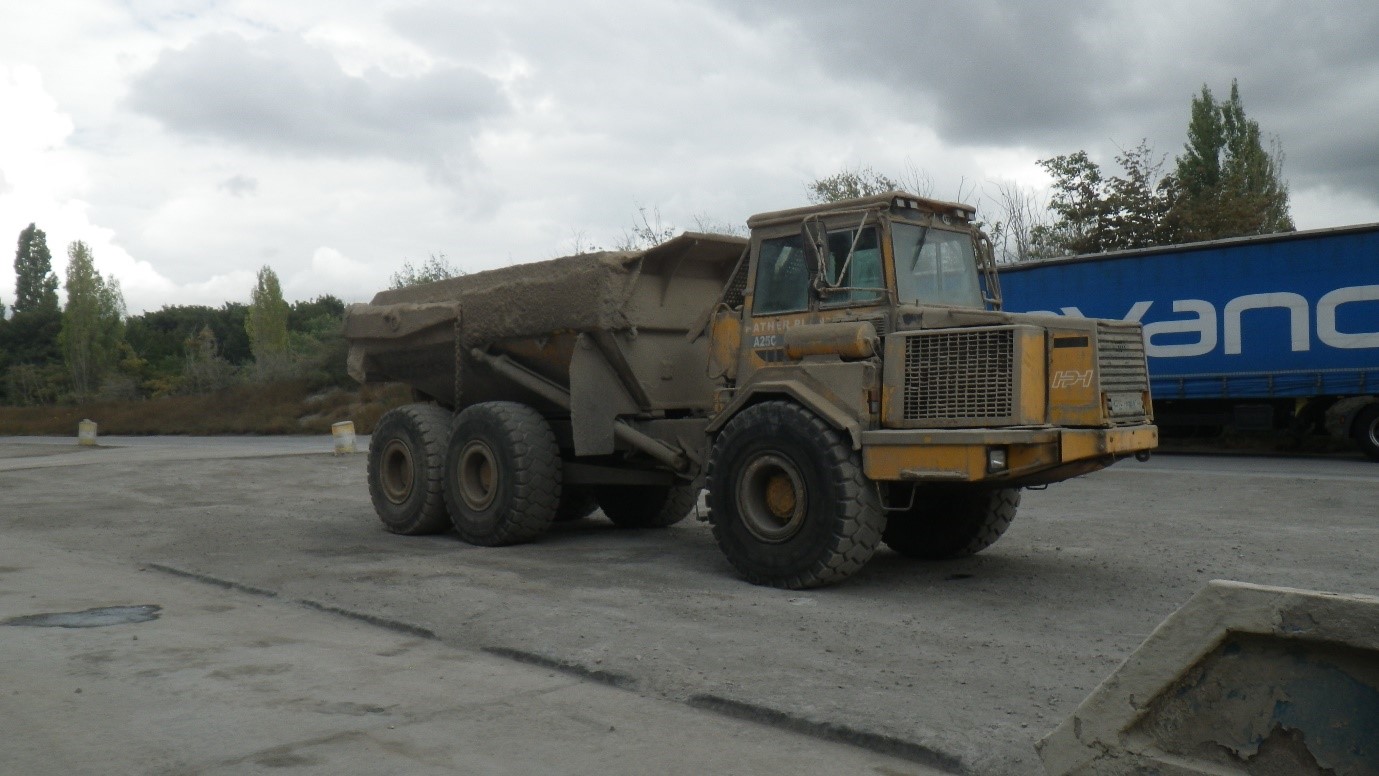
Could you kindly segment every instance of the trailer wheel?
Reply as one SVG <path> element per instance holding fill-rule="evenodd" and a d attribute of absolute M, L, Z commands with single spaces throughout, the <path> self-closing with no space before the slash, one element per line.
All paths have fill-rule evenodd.
<path fill-rule="evenodd" d="M 1020 502 L 1019 488 L 931 487 L 922 489 L 917 493 L 915 506 L 908 513 L 892 514 L 882 537 L 886 544 L 901 555 L 920 559 L 948 559 L 965 557 L 978 553 L 996 542 L 1014 519 Z"/>
<path fill-rule="evenodd" d="M 710 517 L 714 537 L 730 563 L 750 582 L 791 589 L 809 588 L 839 582 L 859 571 L 876 552 L 886 521 L 876 490 L 864 475 L 859 457 L 845 437 L 804 408 L 786 401 L 770 401 L 747 408 L 724 427 L 715 440 L 708 472 Z"/>
<path fill-rule="evenodd" d="M 687 484 L 670 486 L 602 486 L 595 489 L 595 496 L 605 515 L 619 528 L 664 528 L 679 522 L 684 519 L 696 503 L 698 490 Z"/>
<path fill-rule="evenodd" d="M 1372 460 L 1379 461 L 1379 403 L 1369 405 L 1359 413 L 1355 421 L 1352 434 L 1354 439 L 1364 454 Z"/>
<path fill-rule="evenodd" d="M 553 431 L 547 421 L 531 407 L 514 402 L 490 402 L 469 406 L 457 416 L 448 442 L 444 495 L 455 529 L 465 542 L 483 546 L 501 546 L 530 541 L 545 531 L 554 519 L 561 495 L 561 460 Z"/>
<path fill-rule="evenodd" d="M 592 514 L 599 506 L 594 495 L 586 486 L 562 486 L 560 499 L 554 519 L 555 522 L 567 522 L 582 519 Z"/>
<path fill-rule="evenodd" d="M 388 531 L 405 535 L 420 535 L 442 532 L 450 527 L 443 494 L 445 446 L 451 423 L 451 413 L 433 404 L 412 404 L 390 410 L 380 419 L 371 436 L 367 472 L 370 495 L 377 514 Z"/>

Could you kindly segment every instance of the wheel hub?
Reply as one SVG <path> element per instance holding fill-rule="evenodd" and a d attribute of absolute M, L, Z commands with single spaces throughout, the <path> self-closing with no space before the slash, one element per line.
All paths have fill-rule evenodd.
<path fill-rule="evenodd" d="M 458 458 L 457 473 L 460 496 L 467 507 L 475 511 L 481 511 L 491 505 L 497 493 L 498 467 L 493 450 L 485 442 L 474 440 L 465 445 Z"/>
<path fill-rule="evenodd" d="M 381 454 L 380 479 L 381 489 L 389 502 L 400 505 L 406 502 L 411 496 L 415 479 L 414 463 L 411 449 L 403 440 L 394 438 L 388 441 Z"/>
<path fill-rule="evenodd" d="M 792 461 L 772 452 L 755 457 L 746 467 L 739 482 L 737 497 L 738 510 L 747 529 L 755 538 L 768 543 L 780 543 L 792 538 L 803 527 L 807 504 L 807 493 L 802 475 Z"/>

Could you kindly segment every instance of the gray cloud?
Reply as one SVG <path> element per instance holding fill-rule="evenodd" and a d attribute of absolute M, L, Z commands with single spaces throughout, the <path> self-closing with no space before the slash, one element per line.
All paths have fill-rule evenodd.
<path fill-rule="evenodd" d="M 258 180 L 254 178 L 242 175 L 235 175 L 223 181 L 218 186 L 219 190 L 224 191 L 232 196 L 239 197 L 249 196 L 256 193 L 258 188 Z"/>
<path fill-rule="evenodd" d="M 281 35 L 252 41 L 233 34 L 214 34 L 199 39 L 185 49 L 166 51 L 149 70 L 133 81 L 129 98 L 131 107 L 162 122 L 169 129 L 192 136 L 222 140 L 261 151 L 338 157 L 383 156 L 440 165 L 455 153 L 464 151 L 479 121 L 506 113 L 508 106 L 496 82 L 474 70 L 452 67 L 404 79 L 372 69 L 359 77 L 345 73 L 331 56 L 297 38 Z"/>
<path fill-rule="evenodd" d="M 1285 171 L 1303 185 L 1337 185 L 1379 202 L 1379 162 L 1372 130 L 1379 99 L 1379 22 L 1371 0 L 1351 0 L 1304 7 L 1284 2 L 1253 3 L 1163 2 L 1154 4 L 1048 3 L 926 3 L 867 0 L 846 4 L 825 0 L 796 0 L 741 4 L 727 0 L 710 0 L 755 26 L 786 23 L 800 36 L 802 50 L 833 75 L 883 87 L 894 94 L 896 115 L 933 126 L 947 144 L 1032 147 L 1056 154 L 1085 148 L 1108 159 L 1116 146 L 1130 147 L 1143 138 L 1171 159 L 1182 149 L 1191 99 L 1205 82 L 1224 97 L 1233 78 L 1239 79 L 1247 111 L 1269 133 L 1279 136 L 1289 159 Z"/>

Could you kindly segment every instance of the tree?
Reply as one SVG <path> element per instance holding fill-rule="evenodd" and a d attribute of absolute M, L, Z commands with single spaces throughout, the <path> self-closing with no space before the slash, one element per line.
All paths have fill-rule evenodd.
<path fill-rule="evenodd" d="M 1038 161 L 1054 179 L 1048 210 L 1057 220 L 1032 229 L 1033 255 L 1048 257 L 1140 248 L 1173 242 L 1176 236 L 1173 225 L 1167 217 L 1178 190 L 1174 178 L 1162 174 L 1164 159 L 1153 151 L 1144 139 L 1136 147 L 1121 152 L 1114 158 L 1122 173 L 1107 177 L 1085 151 Z"/>
<path fill-rule="evenodd" d="M 267 265 L 258 271 L 256 285 L 251 292 L 251 300 L 245 324 L 253 357 L 263 379 L 277 377 L 279 368 L 284 366 L 289 354 L 289 341 L 287 324 L 290 309 L 283 297 L 279 280 L 275 272 Z"/>
<path fill-rule="evenodd" d="M 391 276 L 390 289 L 399 289 L 418 284 L 453 278 L 465 274 L 462 270 L 451 265 L 446 255 L 442 252 L 430 255 L 428 259 L 419 266 L 415 266 L 409 261 L 405 261 L 401 269 Z"/>
<path fill-rule="evenodd" d="M 1037 253 L 1043 256 L 1072 255 L 1102 250 L 1108 210 L 1106 199 L 1106 183 L 1099 165 L 1092 161 L 1086 151 L 1078 151 L 1074 153 L 1041 160 L 1037 163 L 1054 178 L 1048 209 L 1056 218 L 1055 222 L 1034 230 L 1033 237 Z"/>
<path fill-rule="evenodd" d="M 218 341 L 210 326 L 204 326 L 195 334 L 184 341 L 184 357 L 181 374 L 181 390 L 187 393 L 207 393 L 222 390 L 234 384 L 236 369 L 220 355 Z"/>
<path fill-rule="evenodd" d="M 819 204 L 880 194 L 901 188 L 897 181 L 875 170 L 869 166 L 861 166 L 853 169 L 845 169 L 833 175 L 816 179 L 806 184 L 806 193 L 810 202 Z"/>
<path fill-rule="evenodd" d="M 630 230 L 625 229 L 622 238 L 614 246 L 614 250 L 630 252 L 650 249 L 675 237 L 677 229 L 672 225 L 663 223 L 659 207 L 652 207 L 649 213 L 647 207 L 638 205 L 638 214 Z"/>
<path fill-rule="evenodd" d="M 1111 177 L 1106 183 L 1106 216 L 1102 250 L 1122 250 L 1168 243 L 1175 241 L 1165 217 L 1171 207 L 1176 190 L 1173 180 L 1162 175 L 1164 157 L 1156 155 L 1148 145 L 1147 140 L 1141 140 L 1139 145 L 1115 156 L 1124 175 Z"/>
<path fill-rule="evenodd" d="M 1038 229 L 1047 228 L 1047 206 L 1042 204 L 1035 191 L 1012 182 L 996 182 L 994 199 L 999 218 L 990 225 L 990 235 L 999 263 L 1018 263 L 1034 257 L 1035 246 L 1034 239 Z"/>
<path fill-rule="evenodd" d="M 303 375 L 319 385 L 350 385 L 351 381 L 346 370 L 348 344 L 343 335 L 345 304 L 334 295 L 322 295 L 311 301 L 300 301 L 292 303 L 289 319 L 289 335 L 292 353 L 299 364 Z"/>
<path fill-rule="evenodd" d="M 119 343 L 123 341 L 125 306 L 118 282 L 113 275 L 103 279 L 96 270 L 90 249 L 84 242 L 76 241 L 69 245 L 65 289 L 68 301 L 62 313 L 59 341 L 72 383 L 72 390 L 80 397 L 90 396 L 99 385 L 101 379 L 120 357 Z"/>
<path fill-rule="evenodd" d="M 51 257 L 44 232 L 31 223 L 19 235 L 14 267 L 16 274 L 16 297 L 13 309 L 16 314 L 38 310 L 55 311 L 59 308 L 57 292 L 58 280 L 51 268 Z"/>
<path fill-rule="evenodd" d="M 1217 101 L 1206 84 L 1192 101 L 1187 138 L 1183 153 L 1175 160 L 1177 195 L 1167 217 L 1177 236 L 1188 241 L 1292 231 L 1295 227 L 1290 214 L 1288 188 L 1281 176 L 1283 153 L 1278 138 L 1271 139 L 1271 151 L 1266 151 L 1258 122 L 1246 116 L 1237 81 L 1233 80 L 1228 100 Z"/>

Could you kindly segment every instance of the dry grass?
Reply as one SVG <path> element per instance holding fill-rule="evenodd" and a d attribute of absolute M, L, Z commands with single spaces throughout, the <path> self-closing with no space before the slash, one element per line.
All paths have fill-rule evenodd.
<path fill-rule="evenodd" d="M 29 407 L 0 407 L 0 435 L 75 435 L 78 423 L 85 418 L 98 422 L 101 434 L 135 435 L 315 434 L 329 433 L 332 423 L 352 419 L 358 433 L 370 433 L 378 418 L 390 408 L 410 401 L 410 391 L 402 386 L 366 386 L 357 390 L 335 389 L 312 393 L 306 381 L 239 386 L 213 394 L 130 401 L 96 401 L 82 404 Z"/>

